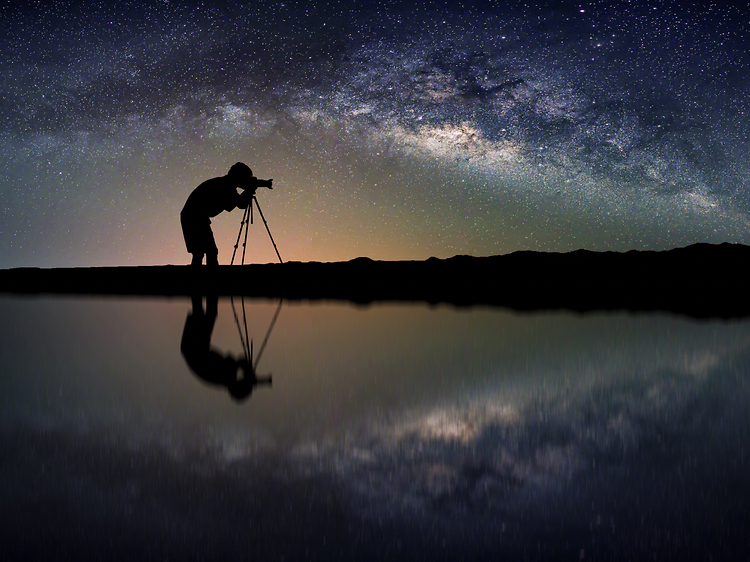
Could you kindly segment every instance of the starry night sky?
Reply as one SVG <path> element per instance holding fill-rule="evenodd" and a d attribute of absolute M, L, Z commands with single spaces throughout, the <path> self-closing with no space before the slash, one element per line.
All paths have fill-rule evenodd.
<path fill-rule="evenodd" d="M 259 190 L 258 198 L 284 261 L 338 261 L 366 255 L 374 259 L 422 259 L 460 254 L 491 255 L 526 249 L 545 251 L 663 249 L 699 242 L 749 242 L 750 19 L 747 3 L 619 2 L 345 2 L 338 3 L 272 2 L 23 2 L 4 0 L 0 14 L 0 267 L 188 264 L 178 214 L 191 190 L 205 179 L 222 175 L 238 160 L 247 163 L 259 178 L 274 178 L 274 191 Z M 238 210 L 213 220 L 220 262 L 228 263 L 242 216 Z M 248 262 L 272 262 L 278 259 L 257 217 L 249 239 Z"/>

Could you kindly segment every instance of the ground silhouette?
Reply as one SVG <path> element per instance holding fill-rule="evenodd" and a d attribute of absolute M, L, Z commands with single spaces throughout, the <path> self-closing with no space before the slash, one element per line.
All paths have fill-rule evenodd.
<path fill-rule="evenodd" d="M 750 260 L 750 247 L 738 244 L 698 244 L 666 251 L 593 252 L 582 250 L 567 253 L 517 252 L 501 256 L 481 257 L 457 256 L 446 259 L 431 258 L 425 261 L 376 261 L 366 258 L 334 263 L 298 262 L 208 267 L 168 266 L 46 269 L 22 268 L 0 271 L 0 292 L 20 294 L 83 294 L 189 296 L 196 294 L 243 295 L 258 298 L 314 300 L 343 300 L 361 304 L 383 301 L 445 303 L 460 306 L 489 305 L 521 310 L 567 309 L 581 312 L 600 310 L 667 311 L 698 317 L 742 317 L 750 315 L 750 300 L 746 293 L 744 267 Z"/>

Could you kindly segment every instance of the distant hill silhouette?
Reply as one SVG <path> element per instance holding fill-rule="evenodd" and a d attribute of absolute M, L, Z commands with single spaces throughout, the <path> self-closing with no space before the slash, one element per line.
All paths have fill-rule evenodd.
<path fill-rule="evenodd" d="M 381 301 L 416 301 L 453 304 L 458 306 L 487 305 L 523 310 L 567 309 L 581 312 L 598 310 L 669 311 L 696 317 L 742 317 L 750 315 L 750 299 L 747 295 L 745 268 L 750 261 L 750 246 L 724 243 L 719 245 L 698 244 L 666 251 L 595 252 L 584 250 L 562 253 L 522 251 L 500 256 L 482 257 L 458 256 L 446 259 L 431 258 L 425 261 L 376 261 L 366 258 L 334 263 L 296 262 L 215 267 L 163 266 L 43 269 L 21 268 L 0 271 L 0 292 L 22 294 L 158 295 L 171 296 L 202 294 L 237 295 L 265 298 L 344 300 L 363 304 Z"/>

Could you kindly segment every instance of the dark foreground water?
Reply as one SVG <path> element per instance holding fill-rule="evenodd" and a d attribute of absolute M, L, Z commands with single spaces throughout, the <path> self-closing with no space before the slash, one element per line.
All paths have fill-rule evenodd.
<path fill-rule="evenodd" d="M 745 560 L 750 554 L 748 506 L 750 502 L 750 321 L 698 321 L 663 315 L 539 313 L 521 314 L 495 309 L 386 305 L 359 308 L 342 304 L 283 303 L 245 300 L 244 313 L 253 354 L 258 380 L 272 373 L 272 387 L 242 379 L 244 322 L 242 300 L 220 299 L 210 342 L 211 303 L 169 300 L 2 297 L 0 301 L 0 542 L 3 559 L 314 560 L 558 559 L 563 560 Z"/>

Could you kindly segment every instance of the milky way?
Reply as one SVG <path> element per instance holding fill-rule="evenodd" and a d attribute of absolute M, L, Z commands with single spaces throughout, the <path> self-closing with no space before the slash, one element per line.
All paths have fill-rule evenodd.
<path fill-rule="evenodd" d="M 204 179 L 223 174 L 236 160 L 248 163 L 259 177 L 274 177 L 275 190 L 259 196 L 284 260 L 340 260 L 365 255 L 378 259 L 419 259 L 463 253 L 485 255 L 527 249 L 550 251 L 660 249 L 696 242 L 748 242 L 748 96 L 750 69 L 746 63 L 750 22 L 744 6 L 669 3 L 540 3 L 513 9 L 476 1 L 462 4 L 362 2 L 327 6 L 290 2 L 159 3 L 45 3 L 0 8 L 1 97 L 0 241 L 1 267 L 188 263 L 177 216 L 190 190 Z M 241 216 L 229 215 L 213 222 L 223 261 L 231 248 Z M 254 262 L 276 260 L 269 242 L 258 229 L 252 242 Z"/>

